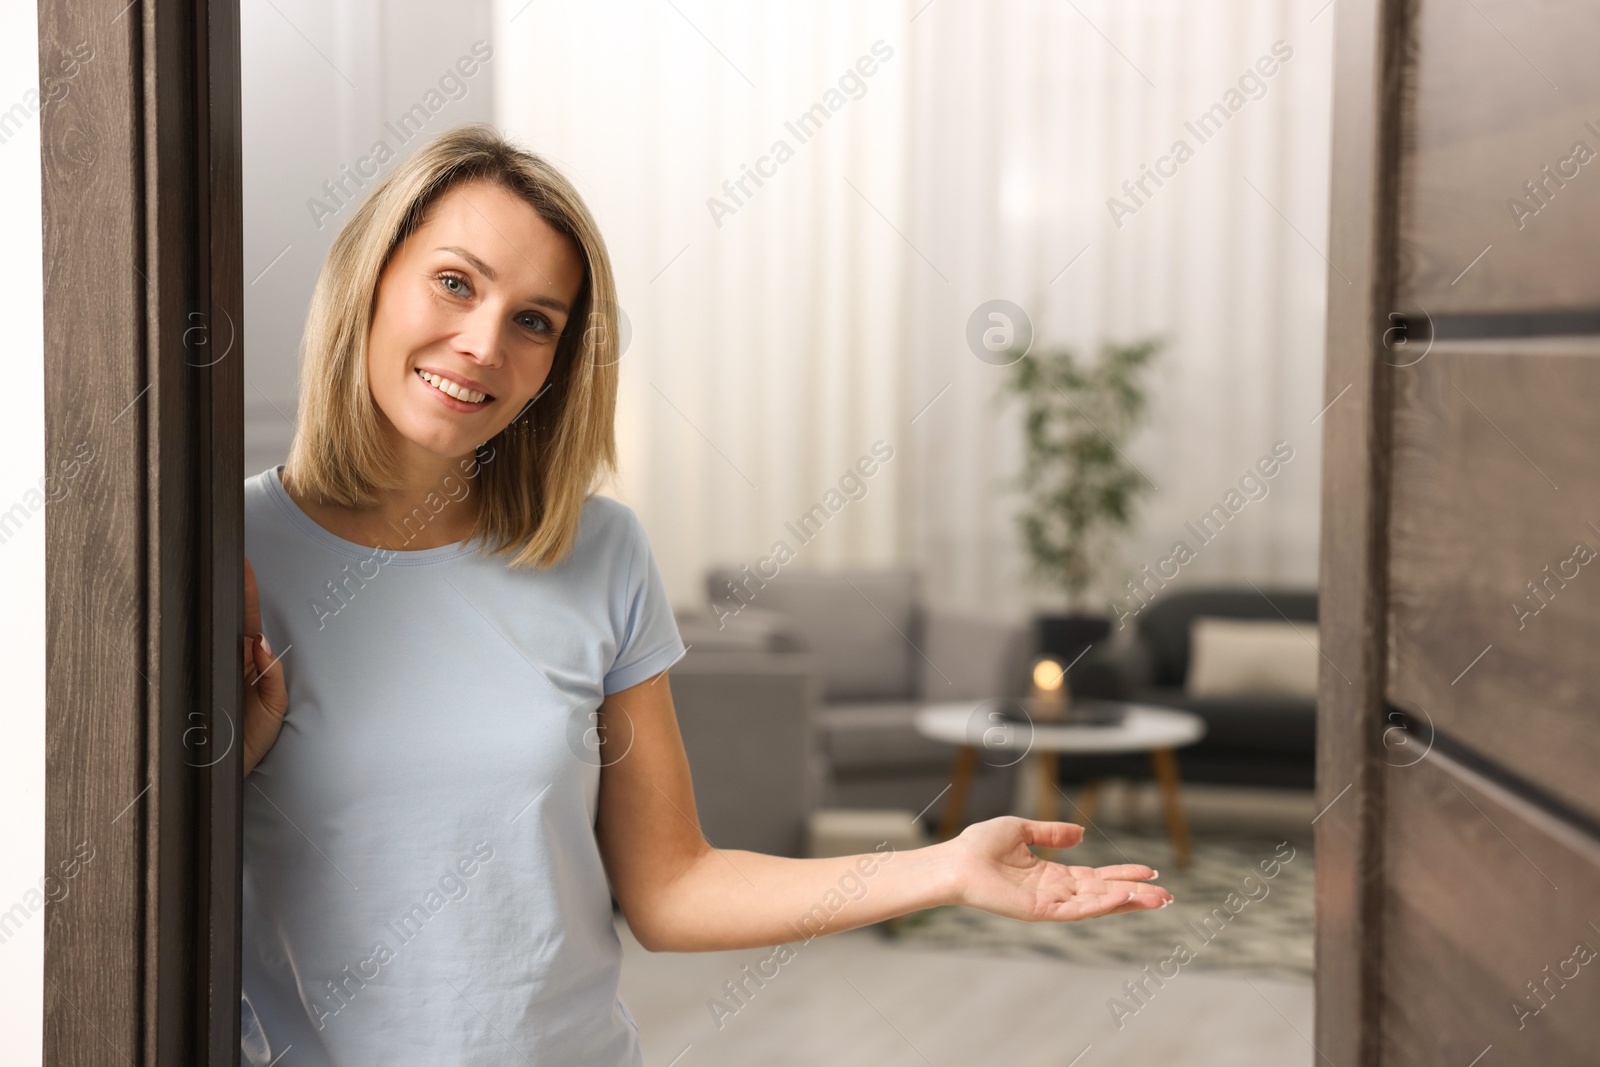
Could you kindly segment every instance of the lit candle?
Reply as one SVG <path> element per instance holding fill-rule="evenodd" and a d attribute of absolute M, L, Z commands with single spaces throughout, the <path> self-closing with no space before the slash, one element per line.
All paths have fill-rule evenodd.
<path fill-rule="evenodd" d="M 1036 662 L 1032 677 L 1033 685 L 1032 702 L 1038 719 L 1045 721 L 1059 721 L 1064 715 L 1066 707 L 1066 693 L 1064 685 L 1064 669 L 1055 659 L 1043 658 Z"/>

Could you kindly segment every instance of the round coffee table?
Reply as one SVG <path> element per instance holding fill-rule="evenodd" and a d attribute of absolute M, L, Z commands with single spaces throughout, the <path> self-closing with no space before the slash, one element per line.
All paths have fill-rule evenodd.
<path fill-rule="evenodd" d="M 957 746 L 950 789 L 939 827 L 939 839 L 944 841 L 956 833 L 980 747 L 1000 763 L 1014 763 L 1032 754 L 1036 760 L 1038 820 L 1056 821 L 1057 763 L 1060 753 L 1089 754 L 1149 751 L 1153 771 L 1160 788 L 1168 833 L 1178 866 L 1187 867 L 1192 859 L 1190 839 L 1181 803 L 1175 749 L 1202 739 L 1207 727 L 1202 717 L 1180 709 L 1132 703 L 1081 700 L 1079 705 L 1117 703 L 1125 710 L 1121 724 L 1106 726 L 1017 722 L 1000 716 L 1002 705 L 1017 705 L 1016 700 L 933 704 L 918 710 L 914 724 L 919 734 Z M 1089 824 L 1098 798 L 1099 778 L 1086 783 L 1078 806 L 1080 819 Z"/>

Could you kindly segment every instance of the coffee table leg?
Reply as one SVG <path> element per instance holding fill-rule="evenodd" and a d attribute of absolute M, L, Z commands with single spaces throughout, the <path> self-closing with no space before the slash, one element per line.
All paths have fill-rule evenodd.
<path fill-rule="evenodd" d="M 1038 778 L 1037 789 L 1038 789 L 1036 818 L 1041 821 L 1056 821 L 1057 817 L 1056 795 L 1057 791 L 1057 756 L 1056 752 L 1040 750 L 1035 753 Z"/>
<path fill-rule="evenodd" d="M 954 836 L 960 828 L 959 824 L 970 784 L 976 757 L 974 747 L 961 745 L 957 750 L 953 766 L 950 794 L 944 807 L 938 832 L 939 840 L 944 841 Z"/>
<path fill-rule="evenodd" d="M 1072 820 L 1086 826 L 1091 822 L 1098 805 L 1098 800 L 1101 787 L 1101 779 L 1093 778 L 1085 782 L 1080 793 L 1080 798 L 1076 806 L 1076 818 Z"/>
<path fill-rule="evenodd" d="M 1129 778 L 1122 781 L 1122 797 L 1125 823 L 1130 831 L 1136 833 L 1143 833 L 1142 784 L 1138 779 Z"/>
<path fill-rule="evenodd" d="M 1179 867 L 1189 867 L 1192 861 L 1191 841 L 1180 799 L 1177 761 L 1172 749 L 1156 749 L 1151 752 L 1152 767 L 1160 787 L 1168 831 L 1173 846 L 1175 861 Z"/>

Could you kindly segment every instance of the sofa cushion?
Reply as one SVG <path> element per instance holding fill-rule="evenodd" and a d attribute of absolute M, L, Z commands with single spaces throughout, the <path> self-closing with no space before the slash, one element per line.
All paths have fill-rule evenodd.
<path fill-rule="evenodd" d="M 1231 587 L 1216 587 L 1164 594 L 1142 609 L 1137 617 L 1140 636 L 1149 644 L 1156 685 L 1179 686 L 1184 684 L 1190 653 L 1190 625 L 1195 616 L 1205 616 L 1250 619 L 1281 619 L 1286 616 L 1291 620 L 1313 622 L 1317 621 L 1317 595 L 1316 591 L 1269 589 L 1261 591 Z"/>
<path fill-rule="evenodd" d="M 1190 697 L 1276 697 L 1315 701 L 1319 664 L 1317 625 L 1309 623 L 1294 624 L 1281 619 L 1246 620 L 1200 616 L 1192 620 L 1190 657 L 1184 689 Z"/>
<path fill-rule="evenodd" d="M 719 616 L 737 615 L 756 607 L 789 616 L 808 648 L 822 664 L 825 697 L 830 700 L 907 699 L 915 694 L 914 643 L 920 631 L 916 572 L 905 569 L 838 570 L 825 573 L 783 571 L 766 581 L 752 572 L 719 568 L 708 573 L 708 594 Z"/>
<path fill-rule="evenodd" d="M 867 768 L 919 768 L 947 772 L 955 755 L 955 746 L 920 735 L 914 727 L 915 714 L 924 705 L 914 702 L 831 703 L 816 710 L 816 723 L 821 745 L 831 768 L 838 773 Z"/>

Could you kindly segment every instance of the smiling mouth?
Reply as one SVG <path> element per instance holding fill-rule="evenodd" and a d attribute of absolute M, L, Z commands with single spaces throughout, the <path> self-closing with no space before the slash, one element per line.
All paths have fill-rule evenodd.
<path fill-rule="evenodd" d="M 492 395 L 468 389 L 438 375 L 429 373 L 419 368 L 415 373 L 432 387 L 448 396 L 465 403 L 474 404 L 484 404 L 495 399 Z"/>

